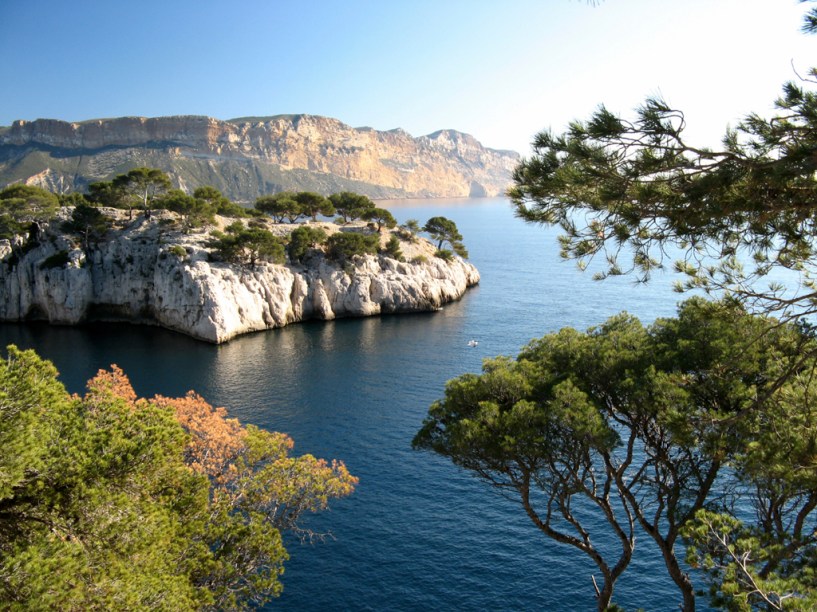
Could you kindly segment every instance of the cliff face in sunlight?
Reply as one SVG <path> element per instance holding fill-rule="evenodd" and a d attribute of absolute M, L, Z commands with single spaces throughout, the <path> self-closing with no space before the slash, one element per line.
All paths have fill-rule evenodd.
<path fill-rule="evenodd" d="M 380 232 L 381 246 L 397 235 L 404 258 L 402 262 L 384 254 L 360 256 L 343 266 L 319 254 L 304 264 L 258 263 L 252 267 L 226 263 L 213 257 L 208 230 L 222 228 L 233 219 L 217 218 L 217 226 L 186 233 L 179 230 L 179 218 L 170 211 L 157 211 L 149 218 L 141 216 L 131 221 L 122 210 L 101 209 L 117 221 L 104 240 L 91 249 L 83 249 L 75 237 L 59 229 L 72 211 L 63 207 L 60 217 L 45 227 L 38 242 L 22 248 L 22 237 L 15 243 L 0 239 L 0 321 L 42 320 L 67 325 L 98 321 L 125 321 L 163 326 L 212 343 L 222 343 L 240 334 L 273 328 L 309 319 L 329 320 L 336 318 L 437 310 L 444 304 L 460 298 L 468 288 L 480 282 L 479 272 L 473 265 L 455 256 L 449 262 L 433 255 L 437 249 L 426 240 L 400 238 L 399 232 Z M 367 231 L 364 225 L 358 228 L 325 223 L 319 225 L 328 234 L 340 231 Z M 267 223 L 270 230 L 284 236 L 297 226 Z"/>
<path fill-rule="evenodd" d="M 177 187 L 190 190 L 202 185 L 213 185 L 234 201 L 253 201 L 257 196 L 284 190 L 310 190 L 327 194 L 348 189 L 375 198 L 423 197 L 478 197 L 502 194 L 510 183 L 511 172 L 520 159 L 518 153 L 485 148 L 472 136 L 447 129 L 416 138 L 401 130 L 379 131 L 369 128 L 353 128 L 334 119 L 304 114 L 222 121 L 200 116 L 107 119 L 73 123 L 54 120 L 19 121 L 0 129 L 0 185 L 21 181 L 59 192 L 85 188 L 90 181 L 107 180 L 136 166 L 158 167 L 172 175 Z"/>

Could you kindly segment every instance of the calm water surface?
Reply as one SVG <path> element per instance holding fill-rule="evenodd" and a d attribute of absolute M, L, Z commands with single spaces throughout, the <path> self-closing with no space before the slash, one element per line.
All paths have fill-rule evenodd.
<path fill-rule="evenodd" d="M 455 220 L 483 281 L 460 301 L 435 313 L 310 323 L 249 335 L 217 347 L 158 329 L 124 325 L 100 325 L 85 329 L 0 324 L 0 342 L 33 349 L 55 362 L 69 391 L 78 391 L 97 370 L 115 363 L 125 369 L 139 395 L 180 395 L 193 388 L 214 404 L 227 406 L 240 420 L 293 435 L 297 452 L 344 460 L 361 482 L 353 496 L 335 503 L 331 511 L 310 519 L 311 528 L 331 530 L 335 538 L 314 545 L 291 542 L 282 597 L 267 605 L 268 610 L 594 610 L 591 577 L 593 566 L 574 550 L 549 541 L 532 526 L 520 507 L 442 459 L 409 446 L 431 403 L 442 395 L 445 381 L 465 372 L 478 372 L 484 357 L 516 354 L 530 339 L 569 325 L 583 330 L 624 309 L 645 321 L 674 314 L 679 296 L 671 292 L 669 279 L 657 279 L 648 286 L 635 285 L 629 277 L 597 282 L 558 257 L 557 232 L 516 221 L 505 198 L 473 200 L 383 202 L 400 221 L 443 215 Z M 617 586 L 615 600 L 626 607 L 653 610 L 677 609 L 678 596 L 643 536 L 633 562 Z"/>

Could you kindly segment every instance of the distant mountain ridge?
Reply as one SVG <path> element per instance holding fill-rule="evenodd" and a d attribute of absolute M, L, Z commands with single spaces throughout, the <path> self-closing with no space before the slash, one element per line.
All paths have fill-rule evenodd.
<path fill-rule="evenodd" d="M 382 132 L 369 127 L 353 128 L 335 119 L 311 115 L 279 115 L 267 117 L 244 117 L 224 121 L 205 116 L 127 117 L 71 122 L 47 119 L 16 121 L 9 127 L 0 127 L 0 186 L 20 181 L 60 192 L 84 189 L 90 181 L 107 180 L 136 166 L 158 167 L 170 174 L 178 187 L 187 190 L 210 184 L 235 201 L 252 201 L 259 196 L 285 190 L 311 190 L 326 194 L 346 190 L 355 191 L 376 198 L 427 197 L 477 197 L 503 194 L 510 183 L 512 171 L 521 157 L 515 152 L 484 148 L 473 136 L 452 130 L 442 130 L 415 138 L 400 128 Z"/>

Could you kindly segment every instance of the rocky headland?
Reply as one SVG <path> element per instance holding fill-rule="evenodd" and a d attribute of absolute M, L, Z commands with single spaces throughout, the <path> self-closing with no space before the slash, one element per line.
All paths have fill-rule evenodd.
<path fill-rule="evenodd" d="M 521 157 L 515 152 L 485 148 L 472 136 L 452 130 L 442 130 L 417 138 L 400 129 L 380 131 L 369 128 L 353 128 L 335 119 L 309 115 L 282 115 L 270 117 L 251 117 L 223 121 L 204 116 L 132 117 L 73 122 L 45 119 L 18 121 L 7 127 L 0 127 L 0 185 L 21 182 L 57 192 L 84 191 L 89 183 L 108 179 L 139 165 L 161 169 L 171 175 L 176 187 L 189 192 L 189 186 L 212 185 L 233 201 L 250 202 L 263 195 L 284 191 L 314 191 L 325 195 L 350 190 L 374 198 L 479 197 L 503 194 L 511 182 L 511 174 Z"/>
<path fill-rule="evenodd" d="M 43 228 L 37 239 L 24 244 L 0 240 L 0 321 L 40 320 L 69 325 L 100 321 L 126 321 L 160 326 L 218 344 L 245 333 L 279 327 L 299 321 L 434 310 L 462 296 L 467 288 L 480 282 L 476 267 L 456 256 L 447 261 L 435 256 L 435 247 L 426 240 L 397 230 L 379 232 L 383 246 L 393 234 L 399 237 L 403 261 L 382 254 L 358 256 L 339 264 L 317 251 L 303 264 L 258 262 L 253 266 L 218 261 L 212 250 L 210 231 L 234 221 L 217 217 L 217 225 L 184 233 L 175 212 L 161 211 L 129 221 L 124 210 L 103 209 L 115 221 L 104 240 L 88 249 L 75 236 L 62 230 L 62 222 L 70 218 L 71 208 L 63 208 L 58 217 Z M 329 234 L 340 231 L 372 232 L 364 226 L 345 226 L 311 222 Z M 281 236 L 288 235 L 295 226 L 266 222 L 269 230 Z"/>

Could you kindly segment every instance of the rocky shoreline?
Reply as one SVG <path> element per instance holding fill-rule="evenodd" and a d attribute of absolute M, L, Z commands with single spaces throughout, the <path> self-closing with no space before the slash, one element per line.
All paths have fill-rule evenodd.
<path fill-rule="evenodd" d="M 400 237 L 405 262 L 383 254 L 360 256 L 341 264 L 318 254 L 303 264 L 276 264 L 261 262 L 251 267 L 214 260 L 207 228 L 187 233 L 179 231 L 176 213 L 160 211 L 128 221 L 121 210 L 105 209 L 107 214 L 117 216 L 118 227 L 93 248 L 83 249 L 75 237 L 61 230 L 61 220 L 70 218 L 70 208 L 63 208 L 60 217 L 43 228 L 37 243 L 23 250 L 7 241 L 0 242 L 0 321 L 44 320 L 54 324 L 72 325 L 100 321 L 122 321 L 156 325 L 213 343 L 223 343 L 239 335 L 312 319 L 329 320 L 337 318 L 435 310 L 461 296 L 480 280 L 476 267 L 456 255 L 448 261 L 434 256 L 435 247 L 425 239 Z M 315 222 L 328 233 L 339 231 L 366 231 L 362 229 Z M 295 226 L 269 224 L 272 230 L 285 235 Z M 400 232 L 382 231 L 381 243 Z M 229 220 L 218 218 L 217 225 L 222 228 Z"/>

